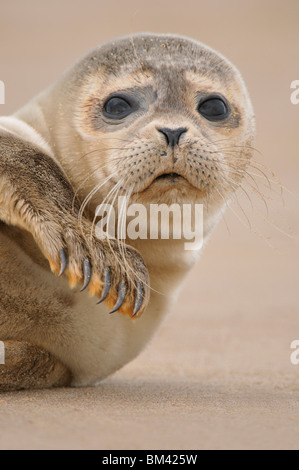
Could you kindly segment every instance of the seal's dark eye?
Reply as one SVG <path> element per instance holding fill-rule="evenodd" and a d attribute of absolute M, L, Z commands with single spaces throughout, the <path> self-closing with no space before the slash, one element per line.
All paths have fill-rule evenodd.
<path fill-rule="evenodd" d="M 225 119 L 229 114 L 229 108 L 227 104 L 224 99 L 218 96 L 211 96 L 206 98 L 200 102 L 197 109 L 199 113 L 207 119 L 211 121 L 220 121 Z"/>
<path fill-rule="evenodd" d="M 119 119 L 127 117 L 130 113 L 134 111 L 134 105 L 127 100 L 121 97 L 114 96 L 106 101 L 103 108 L 103 112 L 106 117 L 113 119 Z"/>

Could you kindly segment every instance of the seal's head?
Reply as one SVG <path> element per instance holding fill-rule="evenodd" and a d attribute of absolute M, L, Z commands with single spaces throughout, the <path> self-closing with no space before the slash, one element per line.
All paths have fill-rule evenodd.
<path fill-rule="evenodd" d="M 194 40 L 172 35 L 141 34 L 118 39 L 94 50 L 67 73 L 54 89 L 58 95 L 57 99 L 51 95 L 51 103 L 44 107 L 51 130 L 51 141 L 69 176 L 80 191 L 83 198 L 94 188 L 94 201 L 96 205 L 113 190 L 127 191 L 137 202 L 148 203 L 201 202 L 208 208 L 211 216 L 219 211 L 239 185 L 251 154 L 251 147 L 254 134 L 254 119 L 251 104 L 241 76 L 235 67 L 217 52 Z"/>

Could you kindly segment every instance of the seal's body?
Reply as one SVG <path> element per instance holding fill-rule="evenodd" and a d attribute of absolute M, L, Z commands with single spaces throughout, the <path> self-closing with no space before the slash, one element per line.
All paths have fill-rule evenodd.
<path fill-rule="evenodd" d="M 199 257 L 200 251 L 184 250 L 184 240 L 126 240 L 125 244 L 113 239 L 98 239 L 92 230 L 96 207 L 103 202 L 113 203 L 120 194 L 147 207 L 152 203 L 198 203 L 204 205 L 204 235 L 206 240 L 220 218 L 226 204 L 239 185 L 250 158 L 254 129 L 253 113 L 245 87 L 238 71 L 218 53 L 195 41 L 176 36 L 143 34 L 117 40 L 96 49 L 80 61 L 53 86 L 11 117 L 0 119 L 0 258 L 2 267 L 0 277 L 0 339 L 6 346 L 6 364 L 0 367 L 0 390 L 67 385 L 95 384 L 131 360 L 142 350 L 173 303 L 183 279 Z M 125 315 L 108 315 L 107 306 L 111 309 Z"/>

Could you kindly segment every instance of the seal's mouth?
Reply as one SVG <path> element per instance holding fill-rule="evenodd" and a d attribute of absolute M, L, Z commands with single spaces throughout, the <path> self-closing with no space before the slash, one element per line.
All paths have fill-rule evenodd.
<path fill-rule="evenodd" d="M 179 179 L 185 179 L 183 176 L 177 173 L 176 173 L 170 172 L 172 173 L 166 173 L 162 174 L 159 176 L 155 178 L 153 182 L 164 180 L 172 182 L 176 182 Z"/>
<path fill-rule="evenodd" d="M 144 182 L 144 186 L 135 192 L 140 194 L 149 190 L 150 192 L 153 191 L 156 195 L 161 194 L 165 194 L 174 190 L 175 190 L 177 195 L 181 192 L 186 192 L 186 190 L 191 188 L 198 189 L 188 180 L 187 176 L 174 172 L 164 172 L 155 176 L 153 175 L 151 179 Z"/>

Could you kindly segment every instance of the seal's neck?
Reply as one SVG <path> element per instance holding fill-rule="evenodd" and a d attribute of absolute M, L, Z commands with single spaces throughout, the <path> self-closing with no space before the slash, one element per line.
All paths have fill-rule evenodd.
<path fill-rule="evenodd" d="M 183 280 L 190 270 L 200 257 L 201 250 L 186 250 L 184 247 L 184 241 L 180 240 L 136 240 L 130 241 L 130 245 L 137 249 L 141 254 L 149 271 L 151 282 L 151 287 L 165 295 L 173 295 L 174 291 L 178 289 Z"/>

